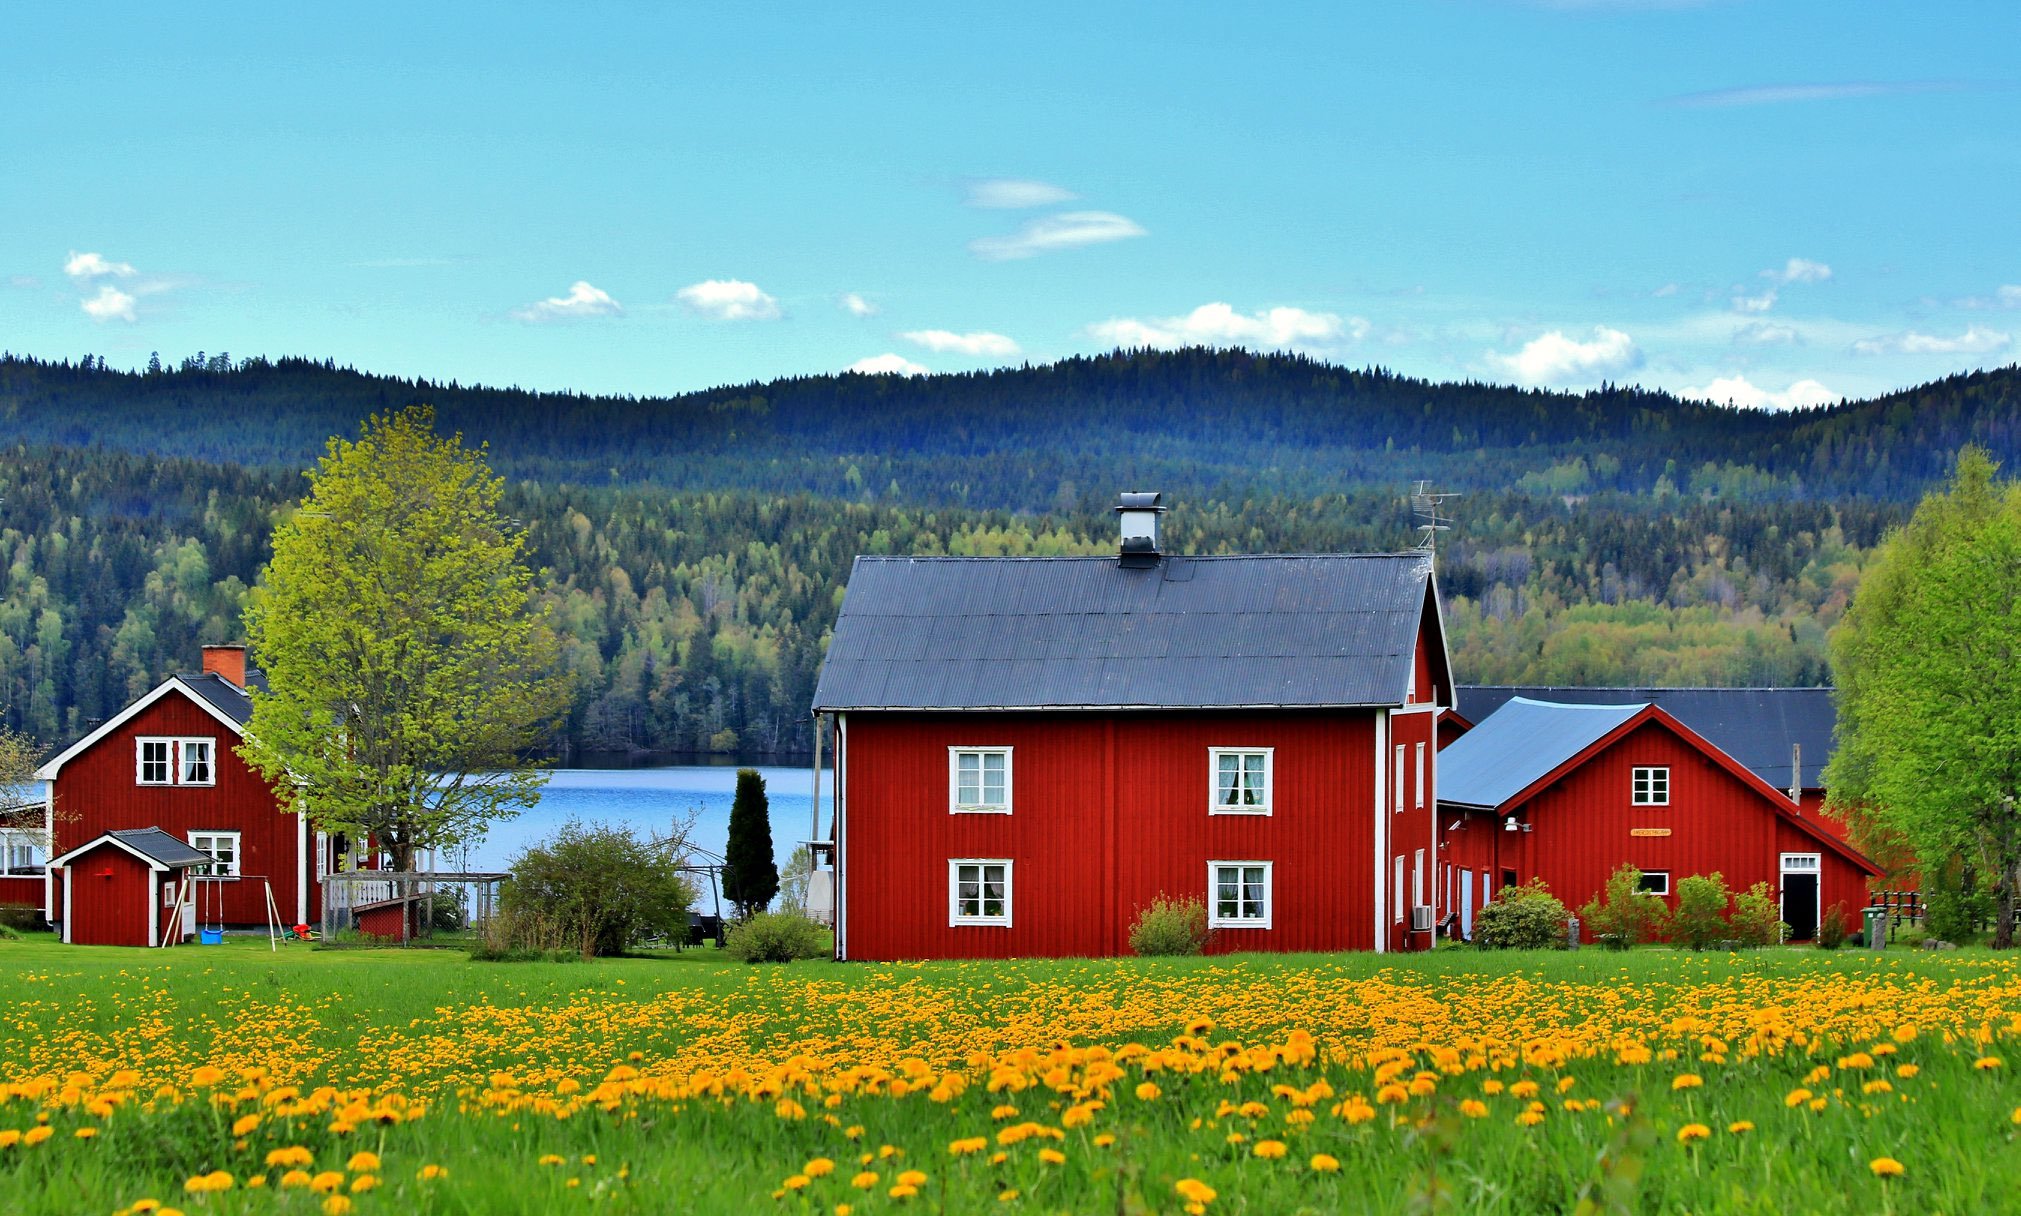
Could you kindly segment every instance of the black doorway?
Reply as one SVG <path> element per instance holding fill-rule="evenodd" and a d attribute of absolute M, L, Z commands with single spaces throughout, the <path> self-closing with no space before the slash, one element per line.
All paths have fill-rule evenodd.
<path fill-rule="evenodd" d="M 1786 873 L 1781 875 L 1781 918 L 1788 926 L 1790 940 L 1807 941 L 1815 937 L 1818 926 L 1817 918 L 1819 876 L 1815 873 Z"/>

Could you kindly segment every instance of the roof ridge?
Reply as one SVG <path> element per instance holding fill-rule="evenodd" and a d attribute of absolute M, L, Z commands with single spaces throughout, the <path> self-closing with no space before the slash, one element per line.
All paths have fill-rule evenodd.
<path fill-rule="evenodd" d="M 881 554 L 858 554 L 855 560 L 869 562 L 896 561 L 919 562 L 1117 562 L 1117 556 L 1112 553 L 1097 554 L 1021 555 Z M 1420 551 L 1376 551 L 1330 552 L 1311 552 L 1255 554 L 1159 554 L 1161 560 L 1182 559 L 1192 561 L 1264 560 L 1306 560 L 1324 558 L 1418 559 L 1425 555 Z"/>

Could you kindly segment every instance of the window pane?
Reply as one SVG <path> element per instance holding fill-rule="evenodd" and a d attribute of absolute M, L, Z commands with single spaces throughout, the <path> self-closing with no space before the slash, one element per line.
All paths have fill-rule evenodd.
<path fill-rule="evenodd" d="M 981 756 L 984 770 L 989 773 L 1000 777 L 1005 767 L 1005 756 L 1000 753 L 986 753 Z"/>
<path fill-rule="evenodd" d="M 982 791 L 982 802 L 994 806 L 1002 805 L 1005 801 L 1005 788 L 1003 775 L 999 765 L 997 770 L 986 774 Z"/>
<path fill-rule="evenodd" d="M 1265 784 L 1264 777 L 1265 756 L 1261 754 L 1248 754 L 1244 758 L 1247 805 L 1262 805 Z"/>
<path fill-rule="evenodd" d="M 1238 757 L 1232 755 L 1224 754 L 1217 757 L 1217 805 L 1226 806 L 1238 805 L 1239 764 Z"/>

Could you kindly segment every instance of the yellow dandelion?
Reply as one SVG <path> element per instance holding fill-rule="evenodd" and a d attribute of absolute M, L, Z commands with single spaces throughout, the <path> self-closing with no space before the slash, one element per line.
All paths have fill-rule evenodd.
<path fill-rule="evenodd" d="M 1898 1160 L 1887 1155 L 1870 1160 L 1868 1169 L 1876 1176 L 1882 1178 L 1900 1177 L 1904 1172 L 1904 1165 Z"/>
<path fill-rule="evenodd" d="M 1309 1162 L 1310 1168 L 1316 1172 L 1329 1173 L 1339 1172 L 1340 1166 L 1338 1159 L 1328 1154 L 1320 1153 L 1312 1156 Z"/>

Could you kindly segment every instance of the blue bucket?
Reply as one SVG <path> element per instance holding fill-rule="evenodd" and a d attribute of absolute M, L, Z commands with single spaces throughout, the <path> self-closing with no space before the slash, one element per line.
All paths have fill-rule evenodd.
<path fill-rule="evenodd" d="M 218 945 L 222 943 L 222 929 L 199 929 L 199 943 L 203 945 Z"/>

